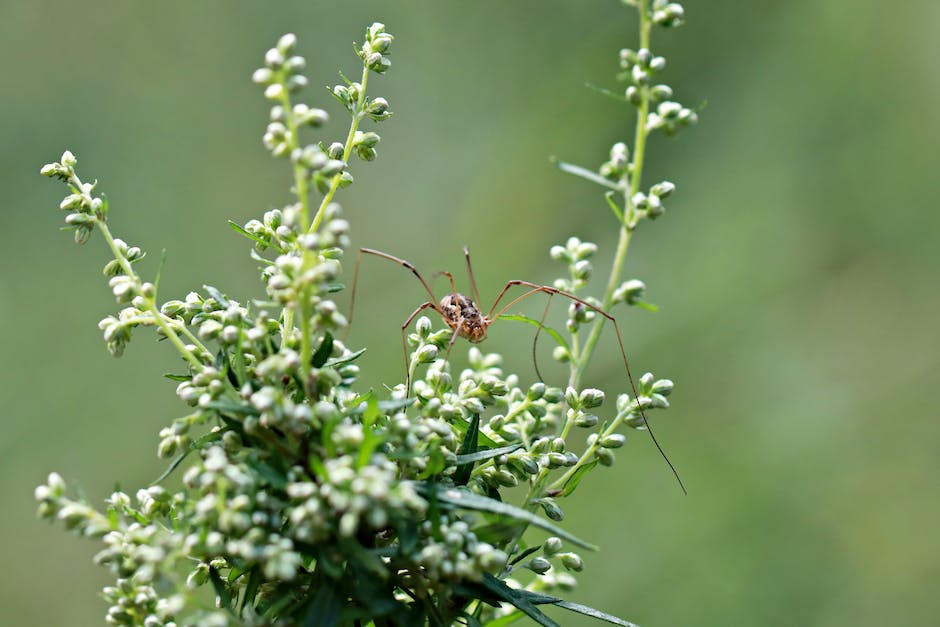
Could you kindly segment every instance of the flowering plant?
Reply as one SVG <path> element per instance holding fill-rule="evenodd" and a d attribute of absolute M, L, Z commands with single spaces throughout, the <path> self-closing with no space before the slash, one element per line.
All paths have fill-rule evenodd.
<path fill-rule="evenodd" d="M 359 126 L 391 118 L 388 101 L 371 93 L 370 80 L 389 71 L 392 37 L 381 23 L 371 24 L 360 47 L 361 78 L 343 80 L 330 91 L 351 120 L 345 141 L 304 143 L 302 133 L 327 121 L 328 112 L 296 101 L 307 80 L 294 35 L 283 35 L 253 76 L 273 105 L 263 145 L 293 169 L 295 201 L 234 229 L 250 240 L 268 298 L 243 302 L 214 287 L 160 302 L 158 280 L 146 281 L 136 269 L 145 253 L 110 233 L 108 199 L 76 173 L 77 158 L 68 151 L 41 172 L 66 183 L 70 191 L 60 204 L 79 244 L 98 230 L 113 255 L 103 270 L 121 310 L 99 323 L 110 353 L 120 357 L 138 327 L 152 327 L 183 359 L 176 395 L 191 409 L 159 432 L 158 455 L 172 460 L 163 478 L 135 493 L 113 492 L 103 511 L 68 495 L 64 480 L 54 472 L 36 492 L 41 514 L 105 544 L 94 560 L 110 569 L 116 581 L 104 589 L 108 623 L 124 625 L 505 625 L 525 615 L 543 625 L 556 625 L 539 607 L 550 604 L 623 626 L 631 623 L 555 596 L 572 589 L 584 563 L 575 549 L 595 548 L 563 529 L 560 501 L 572 494 L 590 469 L 612 464 L 626 427 L 649 428 L 644 411 L 667 407 L 672 382 L 647 374 L 602 417 L 605 393 L 581 384 L 605 319 L 594 314 L 621 304 L 653 308 L 643 301 L 644 284 L 620 278 L 629 239 L 642 221 L 660 216 L 674 185 L 663 181 L 644 191 L 641 181 L 645 137 L 656 131 L 672 132 L 695 119 L 695 113 L 669 100 L 671 89 L 653 81 L 665 62 L 648 50 L 651 25 L 671 27 L 682 22 L 679 4 L 639 0 L 641 48 L 621 51 L 625 97 L 638 111 L 632 161 L 624 143 L 617 143 L 598 172 L 559 162 L 560 168 L 604 186 L 622 237 L 603 298 L 572 299 L 566 336 L 524 316 L 506 316 L 537 325 L 556 341 L 555 358 L 570 365 L 570 378 L 562 387 L 504 372 L 500 355 L 469 348 L 469 368 L 453 373 L 446 353 L 454 332 L 421 316 L 408 337 L 408 380 L 384 395 L 356 388 L 362 351 L 338 339 L 348 320 L 332 298 L 344 287 L 339 281 L 351 229 L 335 197 L 353 181 L 354 160 L 375 160 L 380 136 Z M 573 238 L 550 254 L 567 265 L 568 275 L 554 285 L 555 294 L 581 294 L 589 282 L 596 245 Z M 526 489 L 518 505 L 510 504 L 510 487 Z M 181 486 L 172 490 L 163 483 L 173 473 L 181 474 Z M 532 527 L 547 533 L 547 540 L 530 540 Z M 215 603 L 199 592 L 208 586 Z M 574 442 L 585 431 L 585 445 Z"/>

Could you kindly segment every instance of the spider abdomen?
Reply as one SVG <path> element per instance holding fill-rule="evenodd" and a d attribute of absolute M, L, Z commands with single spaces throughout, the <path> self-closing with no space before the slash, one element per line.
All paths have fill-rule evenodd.
<path fill-rule="evenodd" d="M 460 336 L 475 344 L 486 340 L 487 320 L 473 301 L 465 295 L 459 293 L 455 294 L 451 293 L 443 297 L 440 302 L 440 306 L 449 327 L 456 330 Z"/>

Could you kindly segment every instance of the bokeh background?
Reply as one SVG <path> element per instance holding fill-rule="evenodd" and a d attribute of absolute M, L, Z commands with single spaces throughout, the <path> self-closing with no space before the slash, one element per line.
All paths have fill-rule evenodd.
<path fill-rule="evenodd" d="M 679 185 L 662 221 L 642 226 L 629 256 L 627 275 L 644 279 L 661 312 L 619 311 L 634 369 L 676 380 L 672 410 L 655 415 L 657 432 L 691 489 L 684 497 L 644 433 L 632 437 L 612 469 L 595 472 L 567 507 L 569 529 L 600 544 L 572 597 L 650 627 L 671 625 L 935 625 L 940 615 L 938 361 L 938 155 L 940 151 L 940 3 L 917 0 L 896 7 L 860 0 L 687 1 L 688 25 L 655 33 L 654 48 L 670 60 L 666 78 L 686 105 L 706 104 L 701 123 L 674 140 L 652 140 L 647 181 L 669 178 Z M 372 20 L 383 20 L 396 38 L 393 70 L 369 86 L 389 99 L 397 115 L 383 126 L 379 160 L 354 167 L 358 183 L 340 198 L 353 225 L 353 241 L 406 257 L 428 272 L 451 267 L 462 277 L 461 245 L 470 245 L 484 301 L 511 277 L 550 282 L 561 270 L 546 251 L 571 235 L 600 243 L 596 274 L 605 278 L 617 231 L 599 189 L 550 168 L 549 155 L 595 167 L 614 141 L 632 136 L 627 109 L 584 88 L 585 82 L 612 86 L 618 48 L 635 42 L 634 15 L 615 0 L 359 2 L 210 0 L 183 2 L 5 0 L 0 6 L 0 184 L 2 199 L 0 418 L 0 623 L 11 625 L 101 625 L 105 605 L 95 595 L 108 576 L 90 562 L 98 547 L 35 519 L 32 489 L 54 468 L 99 503 L 117 483 L 130 491 L 153 480 L 163 466 L 155 457 L 157 429 L 184 410 L 161 375 L 177 366 L 170 352 L 142 332 L 122 360 L 108 357 L 95 324 L 115 308 L 100 271 L 107 254 L 98 238 L 80 250 L 59 230 L 61 186 L 38 177 L 38 168 L 70 148 L 110 196 L 114 231 L 151 252 L 151 273 L 164 246 L 169 256 L 161 288 L 168 298 L 210 282 L 237 298 L 262 294 L 246 242 L 226 227 L 288 201 L 289 172 L 260 146 L 268 106 L 248 77 L 279 33 L 296 31 L 314 87 L 334 83 L 337 69 L 356 72 L 351 44 Z M 424 296 L 410 275 L 373 259 L 364 269 L 361 319 L 350 341 L 371 347 L 363 362 L 365 382 L 375 385 L 400 379 L 397 325 Z M 508 365 L 531 378 L 531 327 L 503 322 L 484 347 L 508 353 Z M 614 393 L 622 384 L 617 355 L 609 344 L 598 356 L 589 380 Z M 306 97 L 337 113 L 324 138 L 343 136 L 346 122 L 323 90 L 311 88 Z M 564 625 L 592 624 L 556 612 Z"/>

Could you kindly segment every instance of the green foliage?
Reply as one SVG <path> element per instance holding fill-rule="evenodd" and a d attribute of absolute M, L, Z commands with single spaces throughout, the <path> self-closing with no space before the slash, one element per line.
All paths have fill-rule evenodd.
<path fill-rule="evenodd" d="M 640 1 L 640 50 L 620 52 L 626 100 L 639 110 L 632 162 L 625 143 L 617 142 L 597 173 L 563 163 L 561 169 L 599 183 L 620 198 L 605 197 L 618 219 L 621 241 L 602 299 L 581 294 L 591 282 L 596 245 L 573 238 L 550 254 L 567 265 L 568 275 L 542 291 L 569 300 L 567 335 L 545 328 L 558 345 L 554 356 L 571 368 L 567 385 L 523 384 L 520 375 L 503 372 L 501 355 L 469 348 L 470 367 L 454 375 L 447 357 L 460 321 L 436 330 L 430 318 L 420 317 L 406 339 L 407 379 L 384 395 L 356 388 L 361 354 L 337 338 L 349 323 L 334 301 L 349 240 L 349 225 L 334 197 L 353 182 L 352 160 L 374 161 L 381 136 L 359 128 L 364 121 L 383 122 L 391 116 L 387 100 L 369 94 L 369 77 L 389 71 L 392 37 L 379 22 L 369 27 L 358 51 L 363 71 L 357 82 L 345 78 L 329 91 L 351 118 L 345 141 L 303 143 L 301 130 L 323 126 L 328 112 L 294 101 L 307 82 L 293 34 L 282 37 L 253 76 L 273 105 L 263 142 L 274 157 L 289 161 L 297 200 L 234 229 L 251 240 L 268 298 L 244 303 L 209 285 L 180 299 L 158 301 L 158 282 L 145 281 L 133 267 L 145 253 L 110 234 L 107 199 L 77 175 L 77 158 L 68 151 L 41 171 L 68 184 L 69 194 L 60 205 L 79 244 L 98 230 L 114 255 L 103 270 L 121 310 L 99 324 L 111 354 L 121 356 L 138 326 L 152 327 L 179 352 L 187 371 L 169 375 L 190 412 L 161 430 L 157 454 L 173 461 L 157 483 L 131 496 L 115 491 L 103 512 L 68 496 L 63 479 L 53 472 L 36 493 L 42 515 L 105 544 L 95 561 L 109 569 L 117 581 L 104 589 L 108 623 L 131 625 L 396 625 L 505 624 L 522 614 L 543 625 L 557 624 L 538 608 L 548 604 L 623 626 L 631 623 L 546 593 L 571 590 L 584 561 L 562 545 L 596 548 L 558 525 L 565 517 L 557 500 L 571 496 L 591 469 L 614 464 L 614 451 L 625 445 L 625 427 L 650 428 L 644 411 L 667 408 L 673 382 L 645 374 L 635 387 L 624 355 L 624 379 L 630 386 L 603 420 L 605 392 L 580 385 L 611 308 L 620 303 L 643 306 L 644 283 L 620 278 L 629 240 L 641 220 L 657 218 L 674 186 L 665 181 L 640 192 L 646 135 L 659 130 L 669 134 L 694 121 L 696 114 L 672 101 L 670 88 L 650 81 L 666 63 L 648 50 L 651 25 L 677 26 L 683 15 L 679 4 Z M 533 527 L 552 536 L 530 545 L 526 532 Z M 198 590 L 211 587 L 216 606 L 205 608 Z M 161 484 L 180 470 L 182 486 L 173 490 Z M 544 322 L 507 314 L 506 318 L 544 328 Z M 574 440 L 586 431 L 583 448 Z"/>

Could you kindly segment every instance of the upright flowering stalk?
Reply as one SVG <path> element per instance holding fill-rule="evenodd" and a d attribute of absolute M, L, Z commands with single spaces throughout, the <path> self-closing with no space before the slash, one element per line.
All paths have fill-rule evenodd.
<path fill-rule="evenodd" d="M 503 371 L 501 355 L 469 348 L 467 368 L 455 374 L 444 357 L 453 332 L 421 316 L 407 339 L 413 390 L 401 382 L 385 396 L 357 389 L 359 351 L 335 338 L 348 324 L 335 301 L 350 229 L 335 198 L 353 181 L 354 162 L 375 160 L 380 136 L 363 126 L 390 118 L 389 102 L 370 93 L 372 81 L 389 70 L 392 35 L 375 22 L 358 48 L 362 73 L 358 81 L 344 79 L 330 90 L 351 121 L 345 139 L 308 142 L 303 135 L 327 122 L 328 112 L 297 101 L 307 81 L 293 34 L 282 37 L 253 76 L 273 105 L 263 142 L 272 155 L 288 162 L 294 177 L 291 202 L 234 229 L 251 240 L 268 298 L 263 301 L 242 302 L 209 285 L 180 299 L 159 300 L 157 284 L 143 279 L 137 268 L 145 253 L 110 234 L 106 198 L 77 174 L 77 158 L 68 151 L 41 171 L 70 187 L 61 206 L 79 244 L 98 230 L 114 256 L 104 269 L 121 310 L 100 323 L 109 351 L 120 357 L 138 326 L 152 326 L 181 356 L 177 394 L 188 410 L 159 432 L 158 455 L 172 460 L 162 478 L 132 496 L 115 491 L 100 510 L 68 495 L 65 481 L 54 472 L 36 492 L 41 514 L 104 543 L 95 560 L 116 578 L 105 590 L 108 623 L 123 625 L 505 625 L 524 615 L 542 625 L 557 625 L 539 607 L 549 604 L 620 625 L 631 623 L 554 595 L 573 588 L 584 561 L 573 549 L 595 548 L 558 525 L 564 516 L 559 504 L 597 464 L 610 465 L 625 440 L 622 427 L 644 427 L 643 408 L 665 407 L 672 383 L 644 374 L 633 397 L 622 393 L 611 416 L 599 417 L 606 394 L 580 385 L 603 322 L 588 309 L 572 305 L 566 336 L 522 316 L 506 316 L 541 326 L 558 344 L 555 356 L 571 365 L 567 385 L 553 385 Z M 598 174 L 565 164 L 560 167 L 607 186 L 622 236 L 606 295 L 595 303 L 607 310 L 620 302 L 642 305 L 642 283 L 619 281 L 628 242 L 641 219 L 658 217 L 672 186 L 665 182 L 641 192 L 642 148 L 650 131 L 674 130 L 695 116 L 662 96 L 669 89 L 650 80 L 665 63 L 647 50 L 651 24 L 676 25 L 683 11 L 675 4 L 639 2 L 642 48 L 621 53 L 629 100 L 639 108 L 633 161 L 621 143 Z M 572 239 L 551 254 L 569 265 L 569 278 L 558 280 L 559 289 L 579 293 L 588 284 L 595 245 Z M 183 479 L 178 490 L 161 485 L 172 472 Z M 216 602 L 206 608 L 200 588 L 210 586 Z M 509 487 L 524 486 L 524 499 L 515 505 Z M 548 539 L 531 541 L 527 532 L 534 525 Z M 581 431 L 587 433 L 584 446 L 571 446 Z M 591 329 L 581 344 L 581 328 Z"/>

